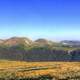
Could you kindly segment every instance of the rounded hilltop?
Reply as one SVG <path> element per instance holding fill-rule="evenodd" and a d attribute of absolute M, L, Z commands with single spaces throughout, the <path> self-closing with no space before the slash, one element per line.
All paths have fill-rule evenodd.
<path fill-rule="evenodd" d="M 22 37 L 13 37 L 8 39 L 7 39 L 3 41 L 3 45 L 14 46 L 14 45 L 23 44 L 28 45 L 32 43 L 32 40 L 28 39 L 30 38 Z"/>
<path fill-rule="evenodd" d="M 49 41 L 45 39 L 42 38 L 40 39 L 35 40 L 35 42 L 44 44 L 48 44 Z"/>
<path fill-rule="evenodd" d="M 51 45 L 53 44 L 53 42 L 43 38 L 41 38 L 36 40 L 33 42 L 37 45 L 42 46 L 46 45 L 44 46 Z"/>

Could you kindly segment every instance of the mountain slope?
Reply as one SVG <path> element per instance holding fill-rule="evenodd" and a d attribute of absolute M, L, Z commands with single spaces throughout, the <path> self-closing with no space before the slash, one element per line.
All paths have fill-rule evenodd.
<path fill-rule="evenodd" d="M 3 41 L 3 45 L 14 46 L 21 44 L 30 45 L 32 42 L 33 41 L 29 39 L 24 37 L 13 37 L 9 39 Z"/>

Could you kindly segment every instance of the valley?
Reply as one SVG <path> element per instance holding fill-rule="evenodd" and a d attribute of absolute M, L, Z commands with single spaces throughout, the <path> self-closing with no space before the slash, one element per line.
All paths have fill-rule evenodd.
<path fill-rule="evenodd" d="M 59 42 L 49 41 L 45 39 L 39 39 L 35 41 L 33 41 L 27 38 L 18 37 L 14 37 L 6 40 L 1 40 L 0 43 L 0 80 L 80 80 L 80 48 L 79 44 L 77 47 L 76 42 L 75 43 L 73 40 L 73 45 L 71 41 L 69 41 L 69 45 L 68 46 L 68 42 L 64 44 L 64 42 Z"/>

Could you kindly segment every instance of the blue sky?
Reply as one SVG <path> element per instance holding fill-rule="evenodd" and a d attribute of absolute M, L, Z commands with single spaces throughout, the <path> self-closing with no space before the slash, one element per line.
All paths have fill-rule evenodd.
<path fill-rule="evenodd" d="M 53 40 L 64 40 L 66 39 L 73 40 L 71 39 L 76 40 L 80 40 L 80 9 L 80 0 L 0 0 L 0 38 L 7 38 L 15 36 L 22 36 L 29 37 L 33 39 L 41 38 L 45 38 Z"/>

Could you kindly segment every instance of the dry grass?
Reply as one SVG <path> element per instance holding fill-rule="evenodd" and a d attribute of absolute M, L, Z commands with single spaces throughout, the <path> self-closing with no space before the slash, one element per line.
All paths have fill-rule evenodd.
<path fill-rule="evenodd" d="M 80 62 L 27 62 L 13 61 L 9 61 L 4 60 L 0 61 L 0 80 L 2 79 L 9 80 L 13 80 L 11 79 L 16 80 L 22 79 L 23 80 L 23 79 L 26 80 L 52 80 L 51 78 L 56 78 L 54 79 L 59 80 L 64 80 L 62 79 L 69 80 L 80 80 Z M 47 79 L 43 76 L 49 77 L 51 77 L 49 78 L 51 79 Z M 44 79 L 41 79 L 42 78 Z"/>

